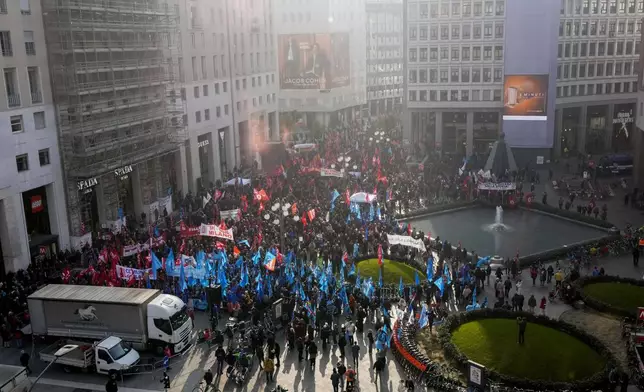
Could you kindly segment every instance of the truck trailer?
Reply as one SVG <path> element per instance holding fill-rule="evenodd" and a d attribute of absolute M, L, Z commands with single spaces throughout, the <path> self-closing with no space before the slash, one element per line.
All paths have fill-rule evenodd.
<path fill-rule="evenodd" d="M 50 284 L 30 295 L 28 301 L 32 332 L 35 335 L 59 337 L 71 339 L 101 341 L 110 337 L 117 337 L 130 344 L 135 348 L 141 350 L 154 350 L 158 355 L 162 354 L 165 347 L 169 347 L 172 352 L 181 352 L 191 344 L 193 324 L 187 312 L 187 308 L 183 301 L 175 296 L 164 294 L 159 290 L 151 289 Z"/>

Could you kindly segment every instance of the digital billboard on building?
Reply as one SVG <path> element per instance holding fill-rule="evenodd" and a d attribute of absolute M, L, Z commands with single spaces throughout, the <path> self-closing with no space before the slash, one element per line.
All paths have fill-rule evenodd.
<path fill-rule="evenodd" d="M 350 85 L 350 49 L 348 33 L 325 33 L 321 34 L 284 34 L 278 36 L 279 66 L 280 88 L 284 90 L 294 90 L 311 89 L 326 90 Z"/>
<path fill-rule="evenodd" d="M 504 85 L 504 105 L 503 120 L 533 120 L 547 121 L 547 106 L 549 75 L 506 75 Z"/>

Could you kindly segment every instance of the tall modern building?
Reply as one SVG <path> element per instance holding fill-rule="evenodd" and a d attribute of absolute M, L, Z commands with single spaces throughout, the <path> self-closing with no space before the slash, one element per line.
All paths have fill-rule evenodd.
<path fill-rule="evenodd" d="M 69 246 L 68 224 L 65 203 L 65 194 L 56 133 L 56 120 L 50 85 L 47 61 L 47 51 L 39 1 L 33 0 L 0 1 L 0 69 L 2 73 L 2 88 L 0 92 L 0 154 L 4 168 L 0 177 L 0 266 L 0 275 L 27 267 L 32 259 L 43 253 L 52 252 Z"/>
<path fill-rule="evenodd" d="M 642 18 L 644 14 L 644 0 L 545 0 L 536 8 L 521 0 L 406 0 L 405 13 L 406 137 L 413 143 L 421 142 L 446 152 L 472 153 L 485 152 L 502 131 L 513 146 L 525 148 L 530 161 L 541 162 L 550 158 L 578 153 L 593 154 L 631 150 L 630 130 L 635 115 L 636 85 Z"/>
<path fill-rule="evenodd" d="M 187 121 L 189 137 L 185 144 L 189 189 L 195 191 L 201 183 L 207 185 L 218 180 L 227 180 L 235 167 L 251 167 L 255 161 L 261 163 L 258 155 L 265 141 L 278 137 L 276 46 L 270 0 L 230 0 L 215 2 L 207 0 L 181 0 L 181 31 L 183 56 L 180 60 L 180 76 L 184 86 L 183 94 L 187 103 Z"/>
<path fill-rule="evenodd" d="M 46 32 L 56 120 L 64 172 L 70 232 L 75 242 L 86 241 L 91 230 L 118 227 L 126 216 L 155 218 L 167 210 L 171 213 L 173 193 L 187 192 L 185 134 L 184 123 L 188 120 L 179 82 L 179 63 L 181 44 L 179 37 L 180 21 L 180 5 L 178 0 L 43 0 L 43 17 Z"/>
<path fill-rule="evenodd" d="M 367 36 L 366 40 L 367 58 L 367 112 L 372 116 L 393 112 L 401 109 L 403 92 L 403 55 L 402 44 L 404 39 L 403 18 L 403 0 L 366 0 Z"/>
<path fill-rule="evenodd" d="M 306 0 L 272 0 L 277 33 L 277 60 L 279 71 L 279 111 L 284 112 L 297 111 L 308 126 L 312 127 L 315 122 L 321 127 L 350 121 L 360 116 L 362 107 L 366 104 L 366 28 L 367 24 L 365 0 Z"/>

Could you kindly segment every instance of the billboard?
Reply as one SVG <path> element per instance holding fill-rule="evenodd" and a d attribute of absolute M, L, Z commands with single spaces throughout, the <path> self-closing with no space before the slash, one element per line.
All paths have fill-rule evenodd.
<path fill-rule="evenodd" d="M 506 75 L 504 83 L 504 107 L 503 120 L 512 120 L 547 121 L 547 103 L 549 79 L 549 75 Z"/>
<path fill-rule="evenodd" d="M 322 34 L 286 34 L 278 36 L 278 61 L 280 81 L 280 88 L 286 90 L 298 90 L 309 89 L 326 90 L 350 85 L 350 49 L 348 33 L 324 33 Z"/>

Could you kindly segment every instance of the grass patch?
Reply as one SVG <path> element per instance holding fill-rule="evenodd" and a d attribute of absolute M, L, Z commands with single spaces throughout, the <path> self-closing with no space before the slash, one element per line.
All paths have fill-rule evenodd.
<path fill-rule="evenodd" d="M 504 375 L 532 380 L 556 382 L 570 382 L 588 378 L 601 371 L 606 365 L 605 359 L 597 352 L 576 338 L 555 329 L 528 322 L 525 335 L 525 345 L 517 344 L 518 329 L 515 319 L 498 319 L 484 319 L 463 324 L 452 333 L 452 341 L 468 358 Z"/>
<path fill-rule="evenodd" d="M 644 287 L 626 283 L 612 282 L 603 282 L 599 283 L 592 283 L 583 287 L 584 294 L 606 304 L 632 314 L 635 314 L 637 307 L 644 305 Z"/>
<path fill-rule="evenodd" d="M 399 284 L 400 278 L 402 276 L 403 283 L 406 285 L 415 283 L 415 272 L 418 272 L 421 283 L 426 280 L 425 274 L 406 264 L 399 262 L 384 259 L 383 282 L 385 284 Z M 379 278 L 379 269 L 380 267 L 377 259 L 368 259 L 358 263 L 357 267 L 360 271 L 361 278 L 372 278 L 374 282 L 377 282 Z"/>

